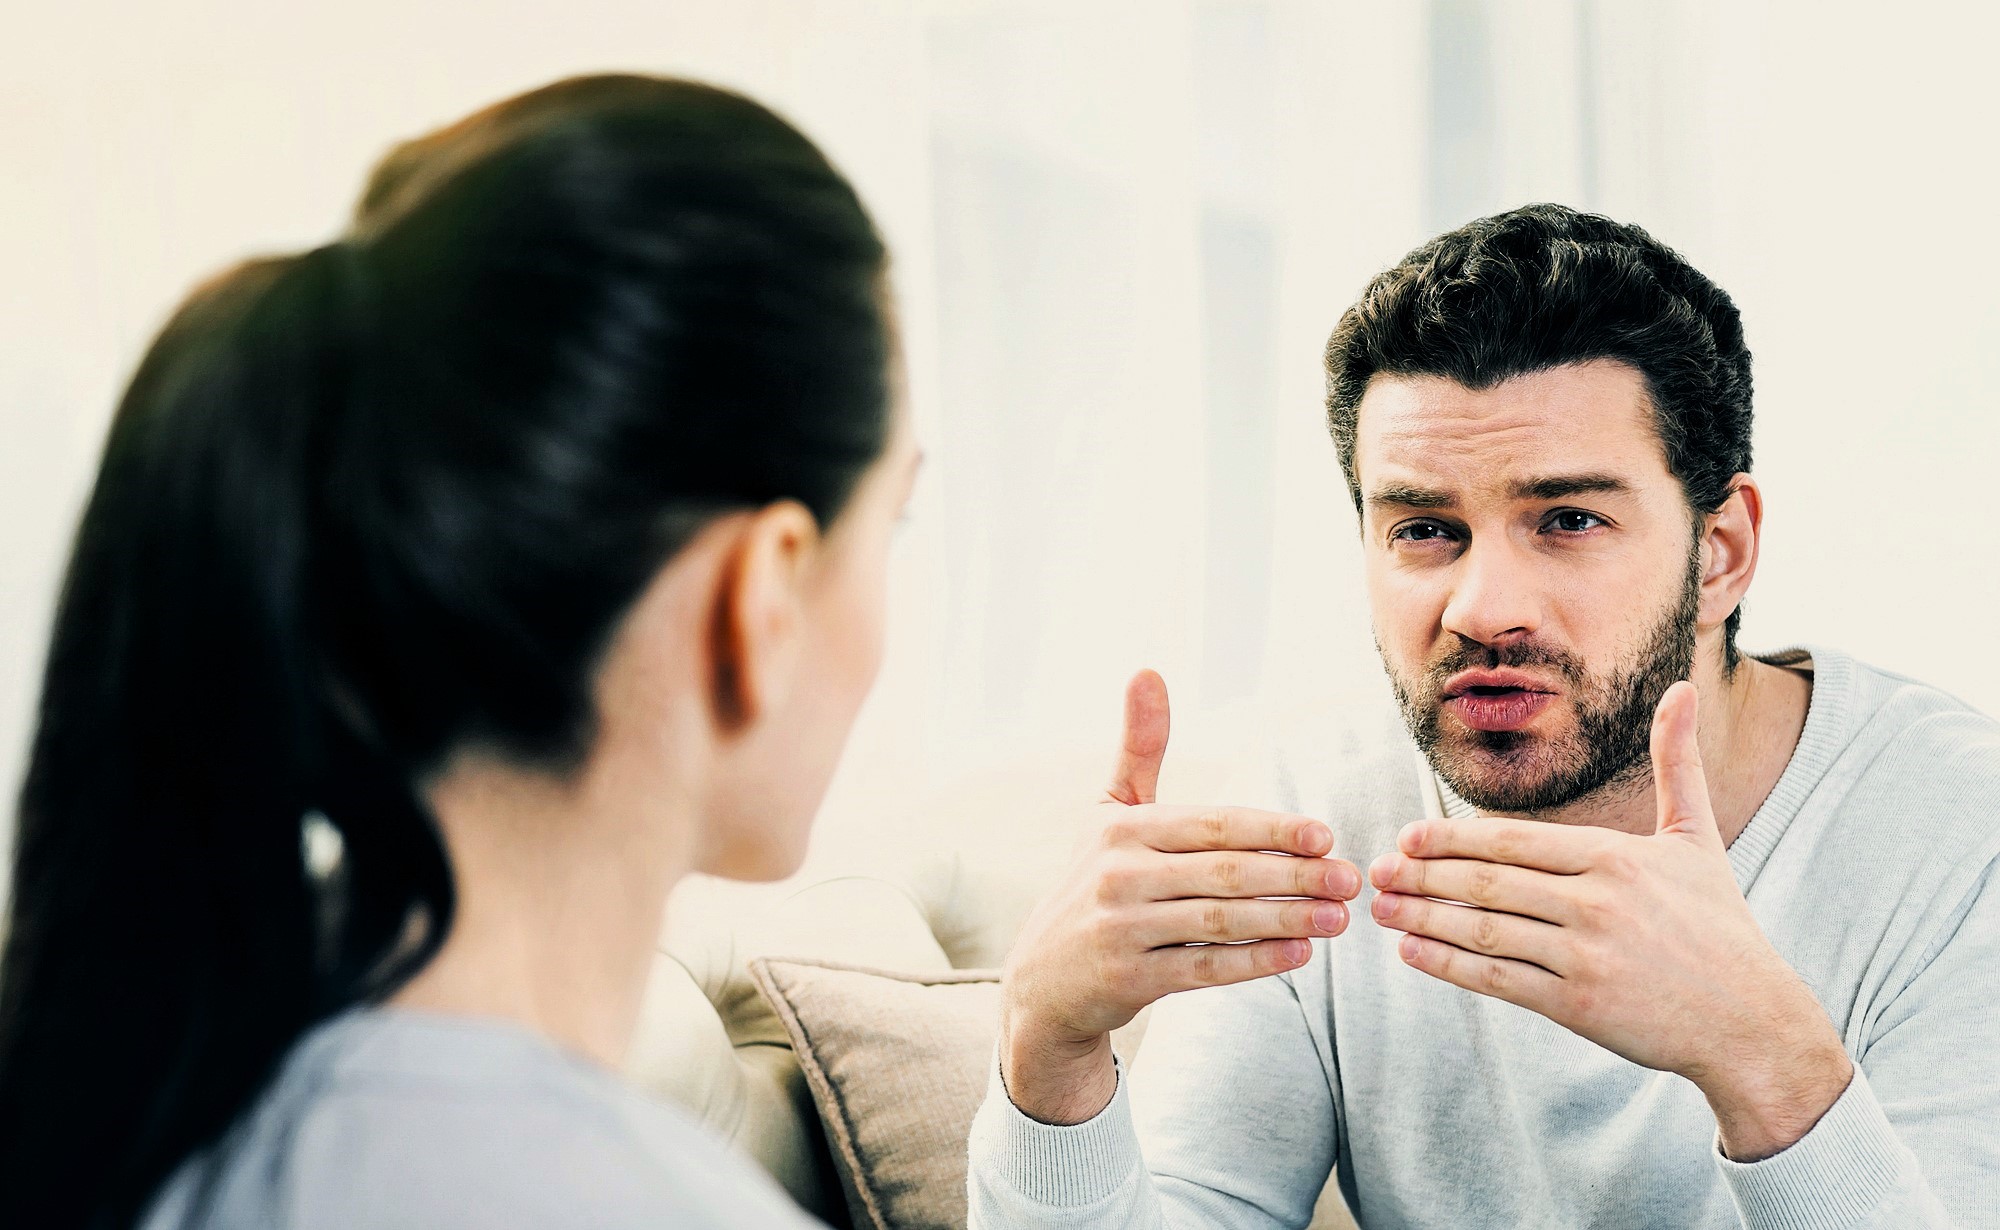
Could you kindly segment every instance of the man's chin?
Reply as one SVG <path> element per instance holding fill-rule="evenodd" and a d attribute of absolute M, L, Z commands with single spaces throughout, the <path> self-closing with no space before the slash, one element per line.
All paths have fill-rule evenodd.
<path fill-rule="evenodd" d="M 1433 768 L 1458 797 L 1483 811 L 1513 811 L 1542 810 L 1572 802 L 1578 793 L 1566 779 L 1572 776 L 1568 766 L 1550 763 L 1557 756 L 1547 740 L 1517 732 L 1483 732 L 1473 741 L 1448 748 L 1434 748 L 1430 760 Z"/>

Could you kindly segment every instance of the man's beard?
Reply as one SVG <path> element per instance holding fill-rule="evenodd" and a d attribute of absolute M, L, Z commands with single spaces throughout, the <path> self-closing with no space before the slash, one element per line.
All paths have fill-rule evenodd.
<path fill-rule="evenodd" d="M 1457 795 L 1485 812 L 1533 812 L 1561 807 L 1607 787 L 1635 782 L 1649 767 L 1651 721 L 1659 699 L 1673 682 L 1688 677 L 1694 659 L 1699 598 L 1699 554 L 1693 557 L 1680 592 L 1633 657 L 1603 677 L 1593 676 L 1572 653 L 1530 641 L 1500 649 L 1468 643 L 1428 666 L 1414 687 L 1390 667 L 1389 674 L 1408 729 L 1429 763 Z M 1503 668 L 1551 668 L 1567 682 L 1566 694 L 1577 718 L 1573 732 L 1548 737 L 1517 731 L 1466 730 L 1448 741 L 1441 732 L 1442 694 L 1447 681 L 1462 670 Z"/>

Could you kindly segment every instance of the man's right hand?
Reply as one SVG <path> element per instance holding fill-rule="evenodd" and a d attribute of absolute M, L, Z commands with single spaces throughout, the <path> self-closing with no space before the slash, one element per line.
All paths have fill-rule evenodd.
<path fill-rule="evenodd" d="M 1168 697 L 1160 675 L 1143 670 L 1127 685 L 1123 749 L 1103 802 L 1100 834 L 1063 885 L 1039 905 L 1024 926 L 1006 962 L 1000 1040 L 1002 1071 L 1011 1101 L 1030 1117 L 1052 1124 L 1082 1123 L 1099 1113 L 1115 1093 L 1116 1079 L 1109 1035 L 1153 1002 L 1177 991 L 1241 982 L 1298 968 L 1310 958 L 1309 938 L 1339 935 L 1349 923 L 1348 906 L 1363 881 L 1356 866 L 1328 856 L 1333 837 L 1325 825 L 1305 817 L 1244 808 L 1159 805 L 1153 801 L 1169 732 Z"/>

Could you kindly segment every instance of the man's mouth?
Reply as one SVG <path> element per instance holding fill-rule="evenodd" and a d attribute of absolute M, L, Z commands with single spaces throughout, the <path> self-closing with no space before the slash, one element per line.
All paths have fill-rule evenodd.
<path fill-rule="evenodd" d="M 1520 692 L 1552 694 L 1558 691 L 1556 687 L 1525 671 L 1507 668 L 1465 670 L 1452 675 L 1445 683 L 1443 694 L 1447 700 L 1462 695 L 1496 696 Z"/>
<path fill-rule="evenodd" d="M 1469 728 L 1481 731 L 1515 731 L 1527 727 L 1557 698 L 1554 689 L 1519 671 L 1464 671 L 1447 682 L 1442 705 Z"/>

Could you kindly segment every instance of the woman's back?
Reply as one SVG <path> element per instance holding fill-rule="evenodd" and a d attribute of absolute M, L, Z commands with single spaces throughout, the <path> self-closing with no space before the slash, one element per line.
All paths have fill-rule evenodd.
<path fill-rule="evenodd" d="M 225 1230 L 236 1227 L 311 1230 L 592 1226 L 603 1230 L 811 1225 L 767 1175 L 720 1144 L 684 1112 L 642 1096 L 608 1072 L 509 1022 L 390 1008 L 352 1011 L 319 1026 L 300 1041 L 261 1100 L 214 1148 L 185 1165 L 141 1224 L 147 1230 Z"/>

